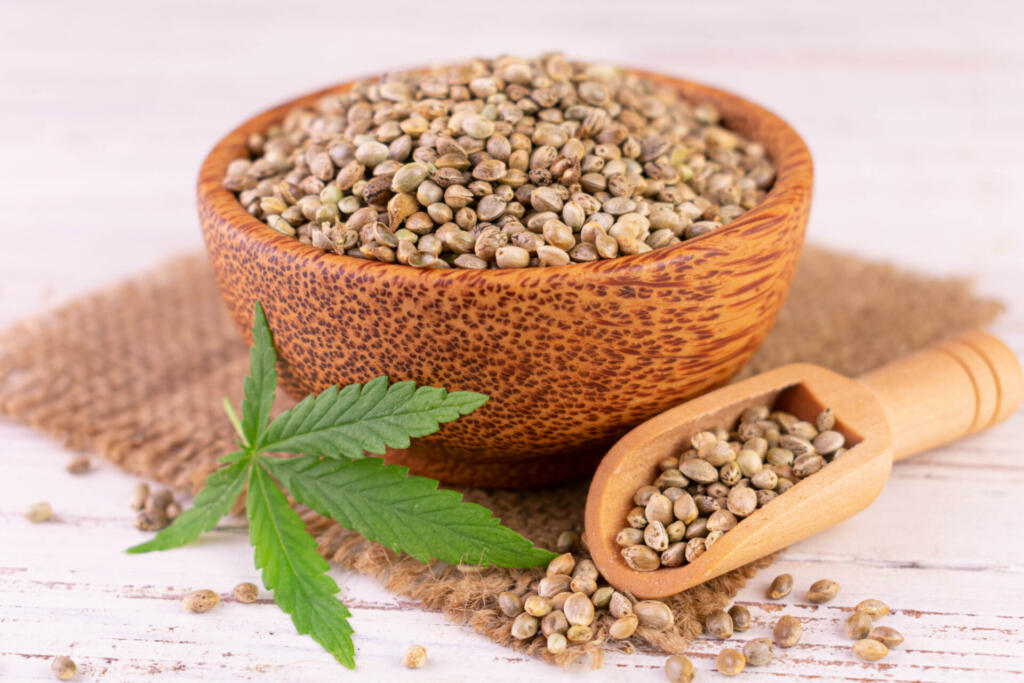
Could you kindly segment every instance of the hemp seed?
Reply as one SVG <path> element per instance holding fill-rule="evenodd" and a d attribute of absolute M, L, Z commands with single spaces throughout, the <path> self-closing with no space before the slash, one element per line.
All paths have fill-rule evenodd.
<path fill-rule="evenodd" d="M 813 583 L 807 593 L 807 599 L 812 602 L 817 603 L 824 603 L 833 599 L 840 591 L 840 585 L 836 582 L 829 579 L 823 579 Z"/>
<path fill-rule="evenodd" d="M 846 620 L 846 632 L 848 637 L 853 640 L 858 640 L 867 638 L 872 628 L 872 618 L 865 612 L 856 611 Z"/>
<path fill-rule="evenodd" d="M 768 664 L 772 660 L 773 654 L 773 645 L 771 639 L 762 637 L 750 640 L 743 646 L 743 653 L 746 658 L 747 663 L 751 666 L 763 666 Z"/>
<path fill-rule="evenodd" d="M 48 502 L 39 502 L 28 507 L 23 514 L 25 519 L 34 524 L 44 522 L 52 518 L 52 505 Z"/>
<path fill-rule="evenodd" d="M 427 651 L 422 645 L 413 645 L 408 648 L 404 654 L 403 663 L 406 668 L 413 669 L 418 669 L 423 667 L 427 660 Z"/>
<path fill-rule="evenodd" d="M 248 604 L 256 601 L 258 597 L 259 591 L 258 587 L 254 584 L 249 582 L 243 582 L 235 586 L 232 592 L 233 597 L 239 602 Z"/>
<path fill-rule="evenodd" d="M 666 660 L 665 667 L 666 678 L 672 683 L 690 683 L 694 680 L 695 672 L 692 662 L 686 657 L 682 655 L 673 655 Z"/>
<path fill-rule="evenodd" d="M 774 643 L 781 647 L 786 648 L 792 647 L 798 643 L 802 636 L 802 625 L 798 618 L 789 615 L 783 615 L 776 623 L 773 630 Z"/>
<path fill-rule="evenodd" d="M 738 650 L 730 648 L 723 648 L 716 658 L 716 668 L 718 672 L 728 676 L 735 676 L 742 672 L 746 664 L 746 657 Z"/>
<path fill-rule="evenodd" d="M 890 649 L 894 649 L 903 643 L 904 639 L 901 633 L 894 628 L 886 626 L 875 626 L 870 632 L 867 637 L 880 642 Z"/>
<path fill-rule="evenodd" d="M 862 612 L 868 614 L 872 620 L 876 620 L 887 615 L 890 611 L 889 608 L 883 601 L 875 599 L 870 599 L 860 602 L 855 608 L 855 612 Z"/>
<path fill-rule="evenodd" d="M 203 589 L 190 592 L 183 597 L 183 605 L 186 610 L 191 612 L 200 613 L 206 612 L 213 608 L 220 600 L 219 595 L 211 590 Z"/>
<path fill-rule="evenodd" d="M 52 659 L 50 665 L 51 671 L 57 679 L 66 681 L 72 679 L 77 672 L 77 667 L 75 663 L 70 657 L 64 656 L 57 656 Z"/>
<path fill-rule="evenodd" d="M 879 641 L 871 639 L 862 639 L 855 642 L 852 647 L 853 652 L 862 659 L 869 661 L 875 661 L 883 658 L 887 655 L 889 651 L 886 645 Z"/>
<path fill-rule="evenodd" d="M 733 625 L 735 631 L 743 632 L 748 630 L 752 622 L 752 618 L 748 609 L 741 605 L 733 605 L 728 611 L 728 615 L 731 617 Z"/>

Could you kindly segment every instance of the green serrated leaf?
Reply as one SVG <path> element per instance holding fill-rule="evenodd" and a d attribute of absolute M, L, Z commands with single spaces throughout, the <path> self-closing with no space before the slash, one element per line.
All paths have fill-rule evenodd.
<path fill-rule="evenodd" d="M 250 371 L 243 384 L 243 400 L 241 405 L 242 419 L 242 432 L 248 446 L 255 447 L 268 421 L 278 380 L 276 369 L 276 353 L 271 332 L 261 303 L 257 301 L 254 308 L 254 319 L 252 328 L 253 345 L 250 351 Z"/>
<path fill-rule="evenodd" d="M 348 622 L 351 612 L 335 597 L 339 590 L 335 581 L 327 575 L 328 563 L 317 551 L 316 541 L 307 531 L 300 517 L 289 505 L 285 496 L 263 466 L 265 459 L 258 456 L 251 473 L 247 498 L 251 543 L 255 550 L 255 567 L 262 570 L 263 585 L 274 592 L 274 598 L 279 607 L 291 616 L 293 623 L 300 634 L 308 634 L 341 663 L 347 667 L 354 668 L 354 647 L 351 636 L 354 631 Z"/>
<path fill-rule="evenodd" d="M 251 461 L 246 459 L 222 468 L 209 475 L 204 486 L 196 496 L 193 506 L 181 513 L 170 526 L 165 528 L 149 541 L 129 548 L 126 552 L 134 554 L 160 550 L 165 550 L 187 544 L 203 533 L 214 528 L 219 520 L 229 512 L 245 486 Z"/>
<path fill-rule="evenodd" d="M 549 551 L 534 547 L 529 540 L 501 524 L 486 507 L 464 501 L 458 492 L 438 489 L 438 482 L 424 477 L 408 476 L 408 468 L 384 464 L 380 458 L 345 461 L 304 456 L 290 459 L 265 458 L 262 462 L 298 502 L 335 521 L 397 551 L 402 551 L 425 563 L 433 557 L 446 562 L 521 567 L 546 566 L 555 555 Z"/>
<path fill-rule="evenodd" d="M 400 449 L 409 447 L 411 438 L 433 433 L 444 423 L 470 412 L 487 401 L 487 396 L 470 392 L 457 392 L 449 394 L 442 389 L 427 386 L 416 388 L 413 382 L 398 382 L 388 387 L 386 377 L 378 377 L 362 386 L 350 385 L 339 391 L 332 387 L 317 396 L 309 396 L 293 408 L 274 419 L 265 432 L 260 444 L 260 451 L 272 453 L 301 453 L 309 455 L 358 459 L 366 453 L 383 454 L 387 447 Z"/>

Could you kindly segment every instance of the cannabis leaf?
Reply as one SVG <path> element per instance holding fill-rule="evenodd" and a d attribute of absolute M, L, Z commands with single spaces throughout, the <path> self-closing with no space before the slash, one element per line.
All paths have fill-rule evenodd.
<path fill-rule="evenodd" d="M 411 437 L 423 436 L 437 431 L 439 423 L 448 422 L 471 412 L 488 400 L 486 396 L 471 392 L 447 393 L 444 389 L 427 386 L 416 388 L 414 382 L 404 381 L 388 386 L 386 377 L 379 377 L 363 385 L 353 384 L 342 389 L 332 386 L 317 396 L 309 395 L 293 408 L 276 417 L 267 430 L 260 447 L 263 452 L 303 453 L 314 456 L 362 458 L 364 451 L 382 455 L 387 447 L 408 449 Z"/>
<path fill-rule="evenodd" d="M 352 629 L 348 622 L 351 613 L 334 595 L 340 591 L 334 580 L 327 575 L 329 564 L 317 551 L 316 541 L 306 530 L 301 518 L 289 505 L 287 499 L 262 466 L 262 456 L 253 468 L 246 501 L 250 522 L 250 540 L 255 549 L 255 567 L 262 570 L 263 585 L 274 592 L 275 603 L 290 616 L 299 634 L 309 634 L 336 659 L 347 667 L 354 667 L 354 647 L 351 639 Z"/>
<path fill-rule="evenodd" d="M 302 504 L 371 539 L 423 562 L 436 558 L 443 561 L 515 567 L 546 566 L 555 555 L 505 527 L 484 507 L 464 501 L 456 492 L 440 490 L 435 480 L 409 475 L 407 468 L 383 464 L 379 458 L 364 458 L 364 452 L 383 454 L 387 448 L 407 448 L 412 438 L 435 432 L 440 426 L 482 406 L 489 397 L 471 392 L 452 392 L 407 381 L 389 385 L 386 376 L 313 395 L 269 421 L 278 378 L 273 337 L 259 301 L 255 305 L 249 375 L 244 382 L 240 419 L 229 400 L 224 401 L 225 412 L 239 435 L 239 449 L 219 459 L 224 466 L 209 475 L 193 506 L 151 540 L 128 549 L 133 554 L 182 546 L 217 525 L 248 485 L 246 502 L 256 566 L 281 609 L 290 615 L 298 633 L 308 634 L 345 666 L 355 667 L 349 610 L 337 599 L 338 585 L 327 575 L 328 563 L 318 554 L 316 542 L 290 504 L 278 481 Z M 299 453 L 297 458 L 274 458 L 266 453 Z"/>
<path fill-rule="evenodd" d="M 267 459 L 265 465 L 298 502 L 364 536 L 398 551 L 403 551 L 421 562 L 427 562 L 433 557 L 446 562 L 519 567 L 546 565 L 555 555 L 548 551 L 533 547 L 530 541 L 501 525 L 488 508 L 464 501 L 458 492 L 437 489 L 438 483 L 431 479 L 409 475 L 406 467 L 384 465 L 379 457 L 347 462 L 303 456 L 291 459 Z"/>

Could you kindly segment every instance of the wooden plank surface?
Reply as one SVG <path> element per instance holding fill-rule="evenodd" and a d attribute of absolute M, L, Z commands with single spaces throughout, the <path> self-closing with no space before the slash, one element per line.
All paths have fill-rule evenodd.
<path fill-rule="evenodd" d="M 1024 357 L 1024 236 L 1017 207 L 1024 194 L 1024 7 L 1019 3 L 818 3 L 802 0 L 771 3 L 555 3 L 530 0 L 516 5 L 393 3 L 56 2 L 6 1 L 0 13 L 0 326 L 200 244 L 193 202 L 194 175 L 205 150 L 235 122 L 270 103 L 353 75 L 438 59 L 499 52 L 532 53 L 550 49 L 680 74 L 725 86 L 777 110 L 802 132 L 815 155 L 817 184 L 809 237 L 820 242 L 936 272 L 978 276 L 981 289 L 1009 301 L 1009 312 L 995 328 Z M 49 657 L 69 652 L 84 670 L 78 680 L 323 680 L 357 676 L 363 680 L 662 680 L 663 654 L 612 655 L 601 672 L 564 672 L 517 655 L 391 595 L 366 578 L 334 571 L 354 615 L 359 672 L 349 675 L 292 625 L 266 597 L 253 605 L 228 603 L 205 615 L 185 614 L 178 603 L 183 592 L 205 586 L 225 593 L 238 581 L 256 579 L 242 522 L 224 524 L 194 547 L 159 556 L 127 557 L 119 551 L 140 539 L 124 502 L 134 480 L 108 465 L 80 478 L 63 472 L 68 455 L 55 443 L 7 422 L 0 427 L 0 681 L 50 680 Z M 1024 473 L 1024 412 L 990 432 L 898 464 L 881 499 L 859 516 L 790 549 L 738 597 L 754 614 L 754 627 L 735 641 L 768 634 L 780 607 L 761 598 L 775 572 L 793 572 L 799 587 L 828 576 L 844 585 L 839 599 L 815 609 L 791 597 L 785 610 L 806 620 L 804 641 L 763 670 L 748 669 L 743 680 L 1009 681 L 1024 678 L 1024 533 L 1018 520 Z M 884 598 L 897 612 L 885 622 L 902 630 L 908 642 L 879 664 L 853 658 L 841 624 L 850 607 L 866 597 Z M 20 517 L 25 506 L 42 498 L 54 503 L 57 520 L 32 527 Z M 400 667 L 401 652 L 415 641 L 428 647 L 429 668 L 411 673 Z M 700 638 L 690 653 L 699 669 L 710 672 L 720 643 Z"/>

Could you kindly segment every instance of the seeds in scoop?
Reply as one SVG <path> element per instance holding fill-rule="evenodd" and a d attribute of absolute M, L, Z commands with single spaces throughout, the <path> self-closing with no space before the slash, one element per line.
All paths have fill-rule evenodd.
<path fill-rule="evenodd" d="M 888 606 L 883 601 L 875 599 L 870 599 L 860 602 L 855 608 L 855 612 L 862 612 L 868 614 L 872 620 L 876 620 L 888 614 L 890 610 Z"/>
<path fill-rule="evenodd" d="M 144 482 L 137 482 L 133 488 L 132 494 L 129 500 L 129 505 L 132 510 L 142 510 L 149 497 L 150 490 L 149 485 Z"/>
<path fill-rule="evenodd" d="M 685 493 L 674 501 L 673 507 L 674 515 L 678 520 L 686 524 L 691 524 L 699 515 L 699 511 L 693 498 L 689 493 Z"/>
<path fill-rule="evenodd" d="M 617 545 L 624 547 L 636 545 L 644 542 L 644 534 L 643 530 L 630 527 L 626 527 L 619 531 L 615 538 Z"/>
<path fill-rule="evenodd" d="M 255 584 L 247 582 L 237 584 L 232 592 L 233 597 L 241 603 L 253 603 L 258 597 L 258 588 Z"/>
<path fill-rule="evenodd" d="M 498 606 L 500 611 L 507 617 L 514 617 L 523 612 L 523 600 L 516 594 L 509 591 L 504 591 L 498 595 Z"/>
<path fill-rule="evenodd" d="M 829 579 L 823 579 L 813 583 L 808 591 L 807 598 L 810 601 L 816 603 L 824 603 L 833 599 L 840 591 L 840 585 L 836 582 Z"/>
<path fill-rule="evenodd" d="M 690 683 L 694 680 L 695 672 L 692 662 L 686 657 L 682 655 L 673 655 L 666 660 L 665 667 L 666 678 L 672 683 Z"/>
<path fill-rule="evenodd" d="M 734 605 L 727 611 L 732 620 L 735 631 L 743 632 L 749 629 L 752 620 L 751 615 L 748 609 L 741 605 Z"/>
<path fill-rule="evenodd" d="M 549 652 L 553 654 L 560 654 L 566 651 L 567 647 L 567 638 L 563 633 L 555 632 L 546 636 L 546 647 Z"/>
<path fill-rule="evenodd" d="M 660 557 L 655 551 L 645 545 L 637 545 L 623 548 L 620 552 L 627 565 L 631 568 L 637 571 L 654 571 L 660 566 Z"/>
<path fill-rule="evenodd" d="M 846 620 L 846 632 L 848 637 L 853 640 L 858 640 L 867 638 L 872 628 L 872 619 L 867 613 L 856 611 Z"/>
<path fill-rule="evenodd" d="M 773 631 L 774 643 L 781 647 L 786 648 L 792 647 L 798 643 L 802 636 L 802 625 L 798 618 L 789 615 L 784 615 L 777 621 Z"/>
<path fill-rule="evenodd" d="M 671 627 L 674 623 L 674 616 L 672 612 L 666 604 L 662 602 L 654 600 L 647 600 L 638 602 L 633 606 L 633 610 L 639 621 L 639 625 L 658 631 L 664 631 Z"/>
<path fill-rule="evenodd" d="M 628 525 L 634 528 L 642 529 L 648 524 L 648 519 L 645 514 L 644 508 L 640 507 L 634 507 L 627 515 L 626 520 Z"/>
<path fill-rule="evenodd" d="M 583 593 L 573 593 L 566 601 L 562 611 L 565 613 L 566 618 L 571 625 L 589 625 L 594 621 L 595 612 L 593 604 L 588 596 Z"/>
<path fill-rule="evenodd" d="M 413 645 L 406 650 L 403 660 L 404 666 L 411 669 L 419 669 L 426 663 L 427 657 L 427 651 L 422 645 Z"/>
<path fill-rule="evenodd" d="M 669 545 L 669 538 L 664 525 L 659 521 L 652 521 L 643 531 L 645 544 L 652 549 L 659 552 L 667 549 Z"/>
<path fill-rule="evenodd" d="M 512 624 L 510 633 L 512 637 L 521 640 L 525 640 L 531 638 L 538 632 L 539 626 L 539 620 L 535 617 L 524 612 L 518 615 L 514 620 Z"/>
<path fill-rule="evenodd" d="M 845 440 L 842 434 L 836 431 L 828 430 L 822 432 L 816 436 L 812 442 L 815 450 L 820 454 L 826 455 L 834 452 L 844 446 Z"/>
<path fill-rule="evenodd" d="M 744 517 L 752 513 L 757 508 L 757 495 L 753 489 L 746 487 L 736 487 L 731 489 L 727 497 L 727 504 L 728 510 L 738 517 Z"/>
<path fill-rule="evenodd" d="M 817 415 L 816 422 L 816 428 L 821 432 L 825 432 L 829 430 L 832 430 L 835 425 L 835 417 L 833 411 L 830 409 L 826 408 Z"/>
<path fill-rule="evenodd" d="M 69 680 L 74 677 L 77 671 L 77 666 L 71 658 L 66 656 L 57 656 L 52 659 L 50 665 L 51 670 L 55 677 L 61 680 Z"/>
<path fill-rule="evenodd" d="M 673 510 L 673 503 L 666 497 L 660 493 L 656 493 L 651 496 L 645 508 L 645 516 L 648 522 L 659 522 L 664 525 L 671 523 L 674 519 Z"/>
<path fill-rule="evenodd" d="M 80 474 L 88 472 L 91 468 L 91 460 L 86 456 L 80 456 L 69 461 L 66 467 L 66 471 L 72 474 Z"/>
<path fill-rule="evenodd" d="M 871 639 L 876 640 L 882 643 L 890 649 L 898 647 L 904 640 L 902 634 L 892 627 L 884 626 L 875 626 L 870 632 L 867 637 Z"/>
<path fill-rule="evenodd" d="M 712 612 L 706 617 L 704 626 L 706 631 L 712 635 L 720 639 L 728 639 L 733 635 L 734 627 L 733 621 L 729 614 L 722 610 L 717 610 Z"/>
<path fill-rule="evenodd" d="M 743 654 L 745 655 L 747 662 L 750 666 L 763 666 L 769 663 L 773 656 L 773 648 L 772 641 L 768 638 L 758 638 L 748 641 L 743 648 Z"/>
<path fill-rule="evenodd" d="M 544 616 L 541 621 L 541 631 L 543 635 L 547 636 L 553 633 L 560 633 L 564 634 L 569 628 L 569 624 L 565 615 L 561 610 L 555 610 Z"/>
<path fill-rule="evenodd" d="M 742 672 L 746 664 L 746 657 L 738 650 L 730 648 L 723 648 L 716 658 L 716 669 L 724 675 L 731 676 L 735 676 Z"/>
<path fill-rule="evenodd" d="M 211 590 L 203 589 L 190 592 L 183 597 L 183 606 L 187 611 L 199 613 L 206 612 L 213 608 L 220 600 L 219 595 Z"/>
<path fill-rule="evenodd" d="M 552 611 L 552 605 L 548 598 L 538 595 L 534 595 L 524 599 L 524 611 L 528 614 L 537 617 L 544 617 Z"/>
<path fill-rule="evenodd" d="M 887 655 L 889 650 L 886 645 L 879 641 L 868 638 L 859 640 L 853 644 L 852 649 L 855 654 L 862 659 L 869 661 L 875 661 L 881 659 Z"/>
<path fill-rule="evenodd" d="M 793 585 L 793 576 L 787 573 L 776 576 L 771 583 L 767 591 L 767 597 L 771 599 L 780 599 L 786 596 L 791 592 Z"/>
<path fill-rule="evenodd" d="M 47 502 L 39 502 L 28 507 L 23 514 L 25 519 L 32 523 L 39 523 L 44 522 L 50 519 L 52 515 L 52 506 Z"/>

